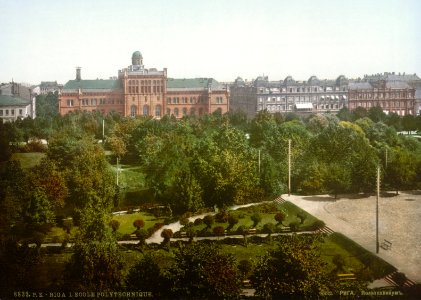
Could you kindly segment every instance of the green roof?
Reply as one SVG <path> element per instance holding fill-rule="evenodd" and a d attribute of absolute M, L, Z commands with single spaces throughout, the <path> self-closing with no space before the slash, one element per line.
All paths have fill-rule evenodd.
<path fill-rule="evenodd" d="M 216 86 L 220 85 L 217 81 L 212 78 L 203 78 L 183 79 L 178 79 L 168 78 L 167 81 L 167 88 L 208 88 L 209 85 Z"/>
<path fill-rule="evenodd" d="M 19 106 L 26 105 L 30 104 L 30 101 L 17 97 L 12 96 L 8 95 L 0 95 L 0 106 Z"/>
<path fill-rule="evenodd" d="M 120 89 L 121 85 L 120 80 L 103 80 L 98 79 L 96 80 L 71 80 L 66 83 L 63 88 L 64 90 L 87 89 Z"/>

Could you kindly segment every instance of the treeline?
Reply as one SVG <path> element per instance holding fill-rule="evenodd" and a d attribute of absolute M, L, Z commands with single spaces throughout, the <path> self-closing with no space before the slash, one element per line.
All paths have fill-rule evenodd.
<path fill-rule="evenodd" d="M 166 116 L 159 121 L 150 117 L 124 118 L 115 113 L 104 117 L 100 113 L 75 112 L 62 117 L 56 116 L 49 121 L 50 127 L 43 127 L 45 119 L 26 119 L 2 125 L 1 143 L 9 150 L 3 150 L 3 160 L 10 157 L 10 153 L 22 149 L 21 142 L 32 138 L 32 145 L 39 139 L 46 139 L 49 143 L 48 158 L 54 158 L 58 164 L 75 159 L 71 148 L 90 138 L 92 143 L 105 139 L 104 147 L 125 163 L 139 165 L 146 177 L 146 184 L 154 193 L 155 200 L 169 206 L 178 213 L 216 206 L 220 207 L 256 201 L 287 192 L 288 172 L 288 140 L 291 140 L 291 171 L 292 192 L 305 194 L 326 193 L 369 193 L 374 191 L 377 165 L 381 167 L 382 189 L 398 190 L 419 188 L 421 180 L 421 142 L 415 138 L 398 134 L 397 130 L 406 129 L 411 131 L 421 127 L 421 116 L 416 117 L 410 116 L 400 117 L 395 114 L 385 115 L 380 108 L 358 109 L 351 113 L 344 109 L 337 114 L 315 115 L 303 117 L 293 114 L 284 115 L 261 112 L 250 121 L 242 113 L 215 114 L 199 117 L 186 117 L 181 120 Z M 72 145 L 64 141 L 75 141 Z M 54 144 L 61 139 L 61 145 Z"/>

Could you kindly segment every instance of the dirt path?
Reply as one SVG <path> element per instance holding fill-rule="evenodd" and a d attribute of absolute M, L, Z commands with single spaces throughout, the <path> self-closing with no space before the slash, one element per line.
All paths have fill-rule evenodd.
<path fill-rule="evenodd" d="M 421 283 L 421 193 L 402 193 L 397 196 L 389 197 L 380 197 L 379 202 L 379 242 L 382 243 L 385 239 L 391 242 L 392 246 L 390 250 L 385 250 L 381 248 L 378 255 L 382 258 L 396 267 L 399 271 L 404 273 L 413 281 Z M 330 228 L 347 236 L 371 252 L 376 253 L 376 214 L 376 196 L 352 199 L 344 197 L 337 200 L 327 195 L 311 196 L 282 195 L 283 199 L 290 201 L 325 222 Z"/>

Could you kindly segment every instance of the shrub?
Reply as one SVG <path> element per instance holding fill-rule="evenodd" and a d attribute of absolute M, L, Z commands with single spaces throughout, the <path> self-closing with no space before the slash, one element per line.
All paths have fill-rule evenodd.
<path fill-rule="evenodd" d="M 253 268 L 253 265 L 251 261 L 249 260 L 244 259 L 239 262 L 238 267 L 239 270 L 243 276 L 243 278 L 247 278 L 248 276 L 251 272 Z"/>
<path fill-rule="evenodd" d="M 218 226 L 213 228 L 213 233 L 217 236 L 223 236 L 225 232 L 225 228 L 222 226 Z"/>
<path fill-rule="evenodd" d="M 278 222 L 278 226 L 280 224 L 282 224 L 282 223 L 286 218 L 286 214 L 282 212 L 278 212 L 275 216 L 275 218 L 274 216 L 275 220 Z"/>
<path fill-rule="evenodd" d="M 199 218 L 198 218 L 194 221 L 194 225 L 197 226 L 203 224 L 203 219 Z"/>
<path fill-rule="evenodd" d="M 298 230 L 300 226 L 298 222 L 296 221 L 294 221 L 290 223 L 289 226 L 291 231 L 294 232 L 298 231 Z"/>
<path fill-rule="evenodd" d="M 317 230 L 322 228 L 326 225 L 325 224 L 322 220 L 316 220 L 310 227 L 309 229 L 312 230 Z"/>
<path fill-rule="evenodd" d="M 208 229 L 211 228 L 211 227 L 214 222 L 214 217 L 211 215 L 206 215 L 203 220 L 203 221 L 206 225 Z"/>
<path fill-rule="evenodd" d="M 133 222 L 133 226 L 138 230 L 141 228 L 143 228 L 145 224 L 143 220 L 142 219 L 138 219 Z"/>
<path fill-rule="evenodd" d="M 186 217 L 182 216 L 180 219 L 180 224 L 183 226 L 187 225 L 189 223 L 189 219 Z"/>
<path fill-rule="evenodd" d="M 339 254 L 337 254 L 333 257 L 332 261 L 334 265 L 335 264 L 336 267 L 338 271 L 343 270 L 344 264 L 345 266 L 345 261 L 343 257 Z"/>
<path fill-rule="evenodd" d="M 116 232 L 118 229 L 120 225 L 120 222 L 118 220 L 114 220 L 114 219 L 110 221 L 109 226 L 112 228 L 113 232 Z"/>
<path fill-rule="evenodd" d="M 297 218 L 301 219 L 300 220 L 300 224 L 303 224 L 306 218 L 307 218 L 307 214 L 305 212 L 301 211 L 296 214 Z"/>
<path fill-rule="evenodd" d="M 228 217 L 228 213 L 225 211 L 221 211 L 215 215 L 215 221 L 218 223 L 225 223 L 227 221 Z"/>
<path fill-rule="evenodd" d="M 228 221 L 229 225 L 228 229 L 232 229 L 239 221 L 238 217 L 234 215 L 230 214 L 227 221 Z"/>
<path fill-rule="evenodd" d="M 250 217 L 253 222 L 253 227 L 256 227 L 257 225 L 262 219 L 261 215 L 257 212 L 256 212 L 254 213 L 253 213 L 251 217 Z"/>

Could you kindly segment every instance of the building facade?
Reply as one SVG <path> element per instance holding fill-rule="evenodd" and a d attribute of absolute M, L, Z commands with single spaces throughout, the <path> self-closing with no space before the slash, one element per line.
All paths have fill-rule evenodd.
<path fill-rule="evenodd" d="M 397 81 L 378 80 L 374 81 L 368 81 L 349 83 L 349 110 L 352 111 L 358 107 L 362 107 L 368 110 L 373 107 L 380 107 L 386 114 L 395 113 L 401 116 L 410 115 L 414 115 L 415 111 L 415 89 L 413 88 L 407 83 L 403 81 Z"/>
<path fill-rule="evenodd" d="M 36 116 L 36 100 L 35 96 L 32 92 L 32 88 L 26 85 L 13 82 L 12 83 L 2 84 L 0 86 L 0 118 L 2 122 L 16 121 L 19 118 L 28 118 L 26 117 L 35 118 Z"/>
<path fill-rule="evenodd" d="M 285 113 L 292 112 L 305 114 L 312 113 L 337 112 L 347 106 L 348 88 L 348 79 L 342 75 L 335 80 L 319 80 L 316 76 L 312 76 L 306 81 L 296 81 L 290 76 L 286 77 L 283 81 L 269 81 L 267 77 L 258 77 L 254 82 L 252 86 L 248 86 L 238 77 L 231 88 L 230 105 L 236 109 L 246 112 L 249 117 L 254 117 L 252 110 L 254 105 L 254 114 L 260 111 L 265 110 L 272 113 Z"/>
<path fill-rule="evenodd" d="M 173 115 L 178 118 L 188 115 L 198 115 L 219 110 L 224 113 L 228 110 L 229 91 L 213 79 L 204 78 L 188 79 L 167 79 L 167 69 L 159 70 L 154 68 L 146 69 L 143 63 L 143 56 L 139 51 L 135 51 L 132 56 L 132 64 L 128 67 L 118 71 L 118 78 L 107 80 L 82 80 L 80 68 L 77 68 L 76 79 L 70 81 L 65 84 L 60 95 L 60 114 L 65 114 L 75 110 L 96 111 L 106 114 L 113 111 L 125 116 L 135 117 L 141 115 L 161 118 L 164 114 Z"/>

